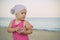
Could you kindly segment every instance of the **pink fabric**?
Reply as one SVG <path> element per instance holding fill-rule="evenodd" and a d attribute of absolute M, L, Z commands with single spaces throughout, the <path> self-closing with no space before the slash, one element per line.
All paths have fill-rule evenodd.
<path fill-rule="evenodd" d="M 16 32 L 13 32 L 13 40 L 29 40 L 28 37 L 28 35 L 26 34 L 20 34 Z M 23 28 L 23 25 L 24 21 L 22 21 L 17 25 L 15 25 L 15 20 L 13 20 L 12 23 L 12 28 L 14 28 L 18 26 L 21 28 Z"/>

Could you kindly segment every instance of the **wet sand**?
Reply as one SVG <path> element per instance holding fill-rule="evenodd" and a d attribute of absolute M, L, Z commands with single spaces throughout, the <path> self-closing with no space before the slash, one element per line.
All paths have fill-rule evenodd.
<path fill-rule="evenodd" d="M 60 40 L 60 32 L 53 32 L 49 31 L 51 32 L 39 30 L 33 30 L 33 33 L 29 35 L 29 39 L 32 40 Z M 12 40 L 13 38 L 12 37 L 12 33 L 9 33 L 7 32 L 7 28 L 1 28 L 0 26 L 0 40 Z"/>

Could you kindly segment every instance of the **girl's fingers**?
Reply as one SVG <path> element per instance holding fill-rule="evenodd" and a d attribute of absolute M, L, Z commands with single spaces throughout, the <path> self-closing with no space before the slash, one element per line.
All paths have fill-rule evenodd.
<path fill-rule="evenodd" d="M 15 30 L 17 31 L 21 28 L 18 27 L 16 27 Z"/>
<path fill-rule="evenodd" d="M 19 33 L 24 33 L 26 30 L 26 28 L 21 28 L 17 27 L 16 30 L 17 28 L 16 32 Z"/>

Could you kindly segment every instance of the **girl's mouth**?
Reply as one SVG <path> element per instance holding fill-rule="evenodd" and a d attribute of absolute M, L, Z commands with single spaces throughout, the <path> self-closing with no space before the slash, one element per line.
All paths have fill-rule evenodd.
<path fill-rule="evenodd" d="M 21 17 L 24 19 L 26 17 Z"/>

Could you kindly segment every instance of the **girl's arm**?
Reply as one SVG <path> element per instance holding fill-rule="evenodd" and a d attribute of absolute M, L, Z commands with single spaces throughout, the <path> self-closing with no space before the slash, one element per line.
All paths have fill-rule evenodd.
<path fill-rule="evenodd" d="M 12 21 L 11 21 L 7 29 L 8 32 L 10 33 L 14 32 L 19 28 L 12 28 Z"/>
<path fill-rule="evenodd" d="M 26 34 L 31 34 L 32 32 L 32 30 L 33 26 L 27 21 L 26 20 L 25 25 L 27 30 L 23 33 Z"/>

